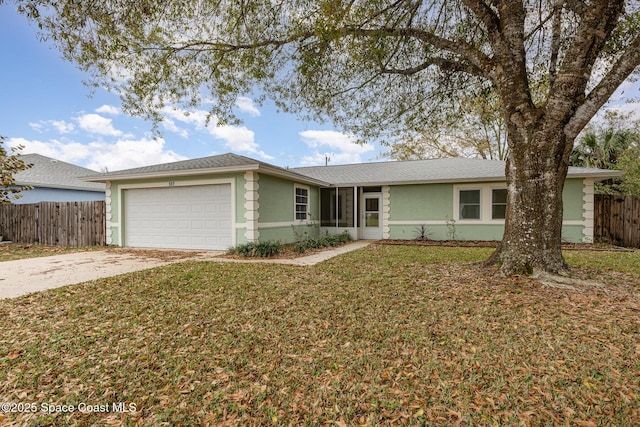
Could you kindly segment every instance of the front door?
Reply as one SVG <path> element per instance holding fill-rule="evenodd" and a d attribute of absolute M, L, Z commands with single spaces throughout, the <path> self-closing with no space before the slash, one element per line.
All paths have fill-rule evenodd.
<path fill-rule="evenodd" d="M 367 240 L 377 240 L 382 239 L 382 217 L 381 213 L 382 203 L 382 199 L 381 195 L 368 194 L 364 193 L 363 197 L 361 223 L 361 238 Z"/>

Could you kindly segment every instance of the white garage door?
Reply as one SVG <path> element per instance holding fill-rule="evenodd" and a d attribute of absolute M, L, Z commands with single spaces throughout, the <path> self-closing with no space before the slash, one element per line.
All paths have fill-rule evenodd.
<path fill-rule="evenodd" d="M 125 246 L 133 247 L 225 250 L 232 246 L 231 195 L 231 185 L 227 184 L 194 186 L 132 189 L 126 190 L 124 195 L 125 201 Z"/>

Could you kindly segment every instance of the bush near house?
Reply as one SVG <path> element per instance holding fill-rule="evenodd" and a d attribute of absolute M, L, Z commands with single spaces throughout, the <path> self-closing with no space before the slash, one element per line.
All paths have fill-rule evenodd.
<path fill-rule="evenodd" d="M 254 242 L 250 242 L 238 245 L 229 250 L 230 253 L 246 257 L 261 257 L 265 258 L 275 256 L 279 254 L 282 248 L 281 242 L 270 240 L 272 241 Z"/>
<path fill-rule="evenodd" d="M 310 249 L 317 249 L 327 247 L 333 247 L 342 245 L 352 240 L 350 236 L 347 232 L 344 232 L 336 235 L 329 235 L 320 237 L 310 238 L 296 243 L 294 247 L 294 251 L 298 253 L 303 253 Z"/>
<path fill-rule="evenodd" d="M 251 242 L 238 245 L 230 249 L 229 253 L 233 255 L 238 255 L 244 257 L 261 257 L 266 258 L 280 255 L 284 252 L 293 250 L 294 253 L 303 254 L 309 250 L 322 248 L 339 246 L 351 241 L 350 235 L 346 232 L 340 234 L 317 237 L 308 237 L 303 240 L 291 245 L 283 245 L 278 241 Z"/>

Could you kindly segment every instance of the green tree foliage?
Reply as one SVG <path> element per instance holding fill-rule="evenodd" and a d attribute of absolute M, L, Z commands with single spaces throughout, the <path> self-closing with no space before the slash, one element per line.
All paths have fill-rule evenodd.
<path fill-rule="evenodd" d="M 631 123 L 628 116 L 623 116 L 615 114 L 606 116 L 604 125 L 593 125 L 586 128 L 572 152 L 569 161 L 571 166 L 617 170 L 621 170 L 625 173 L 618 179 L 611 179 L 596 184 L 596 192 L 608 194 L 624 193 L 634 195 L 640 195 L 640 122 Z"/>
<path fill-rule="evenodd" d="M 624 172 L 619 188 L 619 192 L 630 195 L 640 196 L 640 144 L 637 144 L 624 151 L 618 160 L 619 169 L 623 170 Z"/>
<path fill-rule="evenodd" d="M 21 147 L 17 147 L 11 148 L 8 153 L 4 145 L 5 137 L 0 136 L 0 203 L 10 203 L 11 201 L 22 197 L 21 192 L 30 188 L 25 187 L 17 187 L 14 176 L 18 172 L 25 170 L 31 167 L 31 164 L 26 164 L 19 158 L 19 154 L 16 152 L 23 148 Z"/>
<path fill-rule="evenodd" d="M 562 192 L 568 168 L 568 161 L 575 138 L 613 93 L 640 65 L 640 4 L 634 0 L 361 0 L 273 0 L 200 0 L 173 2 L 150 0 L 16 0 L 20 11 L 37 22 L 43 37 L 53 41 L 65 57 L 92 73 L 92 83 L 120 91 L 125 111 L 161 121 L 163 109 L 179 104 L 192 107 L 212 98 L 211 111 L 218 123 L 233 121 L 233 105 L 238 95 L 252 93 L 272 98 L 283 110 L 297 112 L 308 118 L 330 120 L 343 129 L 359 134 L 363 140 L 375 137 L 389 142 L 419 133 L 461 108 L 460 103 L 472 94 L 492 90 L 498 98 L 508 137 L 507 169 L 508 197 L 505 231 L 499 257 L 503 274 L 537 269 L 556 273 L 567 268 L 561 253 L 562 213 Z"/>

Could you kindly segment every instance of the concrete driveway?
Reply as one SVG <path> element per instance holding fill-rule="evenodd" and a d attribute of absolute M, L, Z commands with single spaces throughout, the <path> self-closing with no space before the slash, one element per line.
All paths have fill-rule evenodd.
<path fill-rule="evenodd" d="M 224 252 L 192 252 L 148 250 L 115 250 L 111 251 L 98 251 L 80 252 L 36 258 L 0 262 L 0 299 L 12 298 L 35 292 L 83 282 L 161 266 L 190 259 L 204 260 L 219 255 Z"/>

